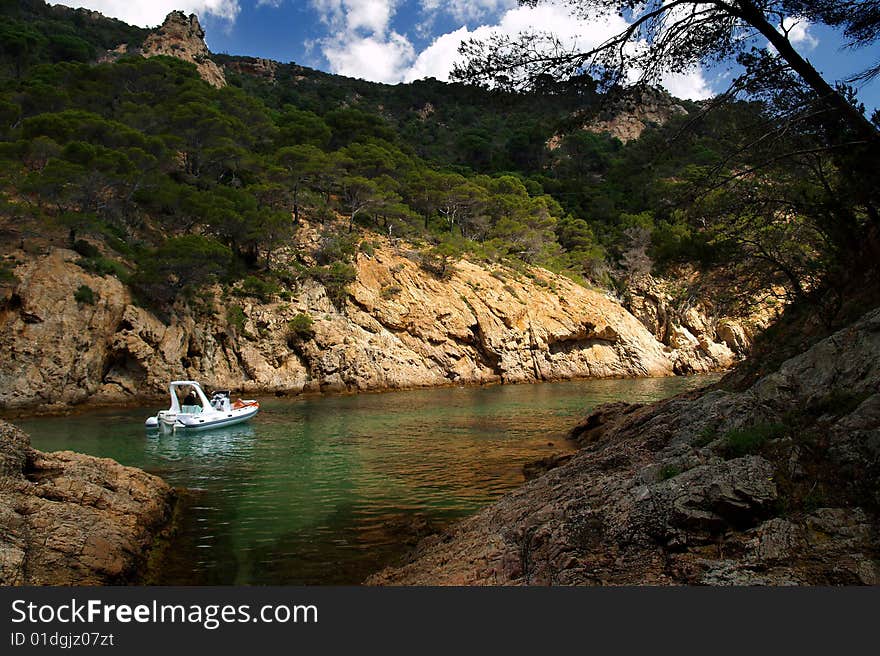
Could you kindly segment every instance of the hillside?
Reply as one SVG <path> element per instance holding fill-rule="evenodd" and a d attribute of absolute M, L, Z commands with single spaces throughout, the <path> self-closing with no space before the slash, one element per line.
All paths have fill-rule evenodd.
<path fill-rule="evenodd" d="M 784 303 L 789 283 L 766 258 L 749 261 L 722 232 L 695 230 L 681 212 L 695 169 L 721 160 L 717 144 L 734 139 L 755 108 L 737 104 L 715 115 L 672 149 L 669 140 L 696 107 L 651 89 L 602 98 L 589 78 L 516 95 L 429 80 L 394 87 L 341 78 L 289 64 L 210 54 L 197 19 L 176 11 L 152 34 L 88 12 L 54 8 L 35 1 L 3 4 L 0 21 L 11 39 L 0 57 L 0 229 L 3 233 L 0 285 L 6 358 L 2 370 L 4 407 L 120 400 L 159 389 L 169 375 L 192 376 L 220 386 L 287 393 L 318 389 L 363 389 L 595 376 L 663 375 L 726 368 L 748 351 L 752 338 Z M 52 35 L 66 31 L 81 41 L 76 58 L 53 47 Z M 778 301 L 755 295 L 766 288 L 780 291 Z"/>

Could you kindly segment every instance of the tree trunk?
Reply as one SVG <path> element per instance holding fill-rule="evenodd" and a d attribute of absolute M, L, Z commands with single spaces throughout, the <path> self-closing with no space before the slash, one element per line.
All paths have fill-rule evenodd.
<path fill-rule="evenodd" d="M 880 138 L 880 133 L 871 122 L 828 83 L 817 70 L 794 49 L 786 36 L 782 34 L 768 22 L 763 12 L 748 0 L 741 0 L 737 3 L 741 9 L 743 19 L 757 29 L 771 44 L 791 67 L 817 94 L 825 102 L 832 108 L 838 111 L 852 130 L 862 139 L 870 143 Z"/>

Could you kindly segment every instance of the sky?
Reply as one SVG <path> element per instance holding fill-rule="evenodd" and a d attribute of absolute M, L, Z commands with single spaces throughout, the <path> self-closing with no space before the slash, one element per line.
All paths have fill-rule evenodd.
<path fill-rule="evenodd" d="M 555 33 L 565 42 L 587 48 L 626 26 L 625 20 L 617 16 L 589 23 L 573 19 L 562 2 L 546 2 L 534 7 L 521 6 L 514 0 L 70 0 L 59 4 L 93 9 L 136 25 L 151 27 L 161 24 L 166 14 L 175 9 L 198 14 L 212 52 L 262 57 L 377 82 L 395 83 L 430 77 L 445 80 L 458 57 L 458 47 L 463 40 L 488 37 L 493 32 L 512 34 L 535 29 Z M 843 79 L 870 66 L 877 57 L 876 47 L 857 50 L 843 48 L 840 36 L 831 29 L 792 17 L 787 21 L 793 43 L 831 82 Z M 707 98 L 725 89 L 732 73 L 722 67 L 666 76 L 661 83 L 675 96 L 697 100 Z M 880 107 L 880 79 L 859 89 L 859 98 L 870 109 Z"/>

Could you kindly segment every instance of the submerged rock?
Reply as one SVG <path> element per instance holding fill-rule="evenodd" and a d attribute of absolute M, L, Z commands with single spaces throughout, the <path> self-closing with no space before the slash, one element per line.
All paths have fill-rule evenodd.
<path fill-rule="evenodd" d="M 68 452 L 46 454 L 32 449 L 27 435 L 10 424 L 0 421 L 0 585 L 96 585 L 129 583 L 137 580 L 156 535 L 170 519 L 175 493 L 167 484 L 157 477 L 112 461 Z"/>
<path fill-rule="evenodd" d="M 880 494 L 880 312 L 878 308 L 850 327 L 813 346 L 743 392 L 710 391 L 685 395 L 648 406 L 629 406 L 619 403 L 599 409 L 572 432 L 582 449 L 568 463 L 532 481 L 475 516 L 421 543 L 410 563 L 378 573 L 368 580 L 373 584 L 450 584 L 454 585 L 599 584 L 824 585 L 880 583 Z"/>

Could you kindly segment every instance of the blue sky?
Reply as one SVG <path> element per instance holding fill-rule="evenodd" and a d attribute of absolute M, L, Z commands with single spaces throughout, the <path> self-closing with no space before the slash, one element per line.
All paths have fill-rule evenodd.
<path fill-rule="evenodd" d="M 488 36 L 493 30 L 513 34 L 523 30 L 540 29 L 557 33 L 565 41 L 587 46 L 607 37 L 611 31 L 625 26 L 624 19 L 617 16 L 587 23 L 572 19 L 562 1 L 545 3 L 536 8 L 522 7 L 512 0 L 272 0 L 69 0 L 61 4 L 84 6 L 138 25 L 155 27 L 174 8 L 198 14 L 207 34 L 207 41 L 213 52 L 263 57 L 375 81 L 393 83 L 431 76 L 444 80 L 457 57 L 458 45 L 466 38 Z M 876 49 L 842 50 L 840 36 L 825 26 L 798 21 L 792 33 L 797 48 L 831 81 L 843 79 L 869 66 L 878 55 Z M 694 71 L 664 78 L 663 83 L 674 95 L 695 99 L 704 98 L 724 89 L 726 77 L 724 69 Z M 859 89 L 860 99 L 870 108 L 880 107 L 880 80 Z"/>

